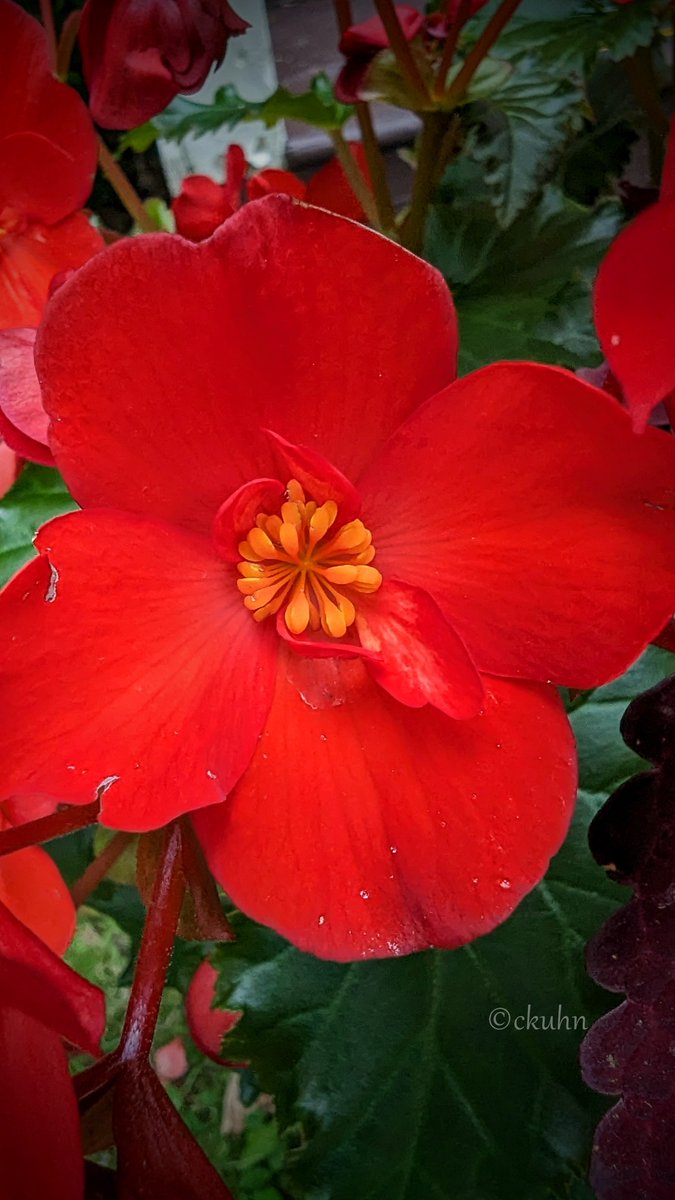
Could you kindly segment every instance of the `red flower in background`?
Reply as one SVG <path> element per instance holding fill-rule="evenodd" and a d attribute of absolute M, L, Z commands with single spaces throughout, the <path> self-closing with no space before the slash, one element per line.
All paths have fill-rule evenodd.
<path fill-rule="evenodd" d="M 57 463 L 84 511 L 53 520 L 37 537 L 38 556 L 5 588 L 0 607 L 0 701 L 4 714 L 0 794 L 37 790 L 77 804 L 102 796 L 104 824 L 133 830 L 152 828 L 190 810 L 214 874 L 242 910 L 321 956 L 345 959 L 461 944 L 499 924 L 541 877 L 567 829 L 575 793 L 573 740 L 554 683 L 587 688 L 620 673 L 665 623 L 675 602 L 675 442 L 656 429 L 636 438 L 627 415 L 608 396 L 560 369 L 528 364 L 496 364 L 454 383 L 457 333 L 452 300 L 438 272 L 364 227 L 277 196 L 248 205 L 200 247 L 160 234 L 116 245 L 88 264 L 53 297 L 39 340 L 37 358 Z"/>
<path fill-rule="evenodd" d="M 16 454 L 0 437 L 0 499 L 9 491 L 16 481 L 20 472 L 21 467 L 19 458 Z"/>
<path fill-rule="evenodd" d="M 210 237 L 221 224 L 238 210 L 246 199 L 253 200 L 272 194 L 284 194 L 358 221 L 365 220 L 365 214 L 350 186 L 343 169 L 337 159 L 332 160 L 316 172 L 307 184 L 289 171 L 273 168 L 264 169 L 245 180 L 247 165 L 241 146 L 233 145 L 228 148 L 225 163 L 225 182 L 220 184 L 205 175 L 189 176 L 183 182 L 180 193 L 172 203 L 177 232 L 192 241 L 198 242 Z M 349 145 L 354 160 L 368 183 L 369 174 L 365 153 L 361 143 L 354 142 Z"/>
<path fill-rule="evenodd" d="M 218 972 L 206 958 L 196 970 L 188 989 L 185 1000 L 187 1022 L 192 1039 L 199 1050 L 219 1065 L 240 1068 L 247 1066 L 246 1062 L 234 1061 L 223 1056 L 223 1041 L 227 1034 L 231 1032 L 241 1018 L 242 1012 L 238 1010 L 229 1010 L 213 1007 L 215 1001 Z"/>
<path fill-rule="evenodd" d="M 105 1025 L 105 1004 L 103 994 L 65 965 L 57 955 L 64 949 L 62 936 L 57 936 L 51 949 L 0 902 L 0 1058 L 3 1070 L 3 1085 L 0 1091 L 0 1152 L 3 1200 L 23 1200 L 27 1197 L 47 1197 L 51 1200 L 81 1200 L 85 1191 L 79 1115 L 63 1039 L 96 1056 Z"/>
<path fill-rule="evenodd" d="M 0 903 L 6 907 L 57 953 L 62 954 L 70 943 L 75 929 L 76 913 L 70 893 L 52 858 L 40 847 L 32 846 L 0 857 Z M 57 806 L 52 802 L 32 798 L 26 801 L 0 805 L 0 831 L 47 814 Z"/>
<path fill-rule="evenodd" d="M 212 67 L 222 61 L 230 37 L 244 33 L 249 25 L 224 0 L 115 0 L 85 0 L 79 35 L 85 76 L 90 92 L 90 109 L 96 122 L 105 128 L 128 129 L 147 121 L 161 111 L 180 93 L 193 93 L 201 87 Z"/>
<path fill-rule="evenodd" d="M 373 61 L 380 52 L 389 48 L 389 37 L 380 17 L 374 17 L 346 29 L 340 40 L 339 49 L 347 60 L 336 81 L 335 88 L 336 97 L 344 103 L 352 104 L 368 95 L 368 72 Z M 425 35 L 435 43 L 446 38 L 460 17 L 462 10 L 462 0 L 450 0 L 443 13 L 436 12 L 426 16 L 411 5 L 394 5 L 403 34 L 408 42 Z M 462 24 L 481 9 L 488 0 L 472 0 L 463 18 Z"/>
<path fill-rule="evenodd" d="M 602 263 L 595 283 L 594 302 L 596 329 L 607 363 L 621 385 L 637 431 L 643 430 L 653 408 L 675 390 L 675 124 L 671 129 L 659 201 L 641 213 L 615 239 Z"/>
<path fill-rule="evenodd" d="M 56 80 L 51 71 L 46 36 L 41 25 L 10 0 L 0 0 L 0 329 L 38 325 L 53 275 L 82 263 L 101 247 L 102 240 L 79 210 L 90 193 L 98 150 L 88 111 L 74 90 Z"/>

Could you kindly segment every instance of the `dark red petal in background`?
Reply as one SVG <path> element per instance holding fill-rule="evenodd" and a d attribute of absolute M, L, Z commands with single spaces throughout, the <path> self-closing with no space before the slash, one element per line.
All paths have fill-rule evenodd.
<path fill-rule="evenodd" d="M 386 581 L 374 595 L 358 605 L 356 623 L 361 644 L 382 655 L 383 664 L 372 663 L 369 669 L 379 684 L 403 704 L 418 708 L 430 702 L 449 717 L 461 719 L 475 717 L 483 706 L 485 695 L 483 683 L 462 641 L 443 617 L 434 600 L 424 590 L 392 581 Z"/>
<path fill-rule="evenodd" d="M 307 186 L 306 199 L 308 203 L 322 207 L 334 213 L 356 221 L 365 221 L 365 214 L 361 205 L 350 185 L 341 163 L 335 157 L 318 170 L 309 181 Z M 361 142 L 349 142 L 350 153 L 369 186 L 371 182 L 365 151 Z"/>
<path fill-rule="evenodd" d="M 171 207 L 175 220 L 177 233 L 193 242 L 200 242 L 211 236 L 215 231 L 234 211 L 226 193 L 225 187 L 207 176 L 195 175 L 184 178 L 179 195 L 173 200 Z"/>
<path fill-rule="evenodd" d="M 24 327 L 37 327 L 42 317 L 52 281 L 57 274 L 80 266 L 104 247 L 101 235 L 93 228 L 84 213 L 76 213 L 51 227 L 31 225 L 22 233 L 9 233 L 0 239 L 0 329 Z"/>
<path fill-rule="evenodd" d="M 182 1200 L 234 1200 L 231 1194 L 182 1120 L 148 1062 L 131 1063 L 121 1071 L 115 1086 L 113 1105 L 113 1124 L 118 1156 L 118 1200 Z"/>
<path fill-rule="evenodd" d="M 640 437 L 632 432 L 629 416 L 613 399 L 561 369 L 524 363 L 498 363 L 465 377 L 413 414 L 358 483 L 363 499 L 363 520 L 372 531 L 380 572 L 429 591 L 465 644 L 480 671 L 589 688 L 621 673 L 659 631 L 675 608 L 675 439 L 653 428 Z"/>
<path fill-rule="evenodd" d="M 156 828 L 182 812 L 221 800 L 248 763 L 271 700 L 276 646 L 274 627 L 260 628 L 243 606 L 234 569 L 218 560 L 209 540 L 160 523 L 109 512 L 69 514 L 42 528 L 36 544 L 44 557 L 30 563 L 4 591 L 0 608 L 0 694 L 12 697 L 1 703 L 6 714 L 0 770 L 0 796 L 22 791 L 43 792 L 73 803 L 89 803 L 103 786 L 102 819 L 110 826 L 133 830 Z"/>
<path fill-rule="evenodd" d="M 73 89 L 55 80 L 50 62 L 46 35 L 41 25 L 10 0 L 0 0 L 0 213 L 6 205 L 32 220 L 53 224 L 82 206 L 89 196 L 96 165 L 97 149 L 94 131 L 85 105 Z"/>
<path fill-rule="evenodd" d="M 61 1038 L 36 1020 L 15 1009 L 0 1006 L 0 1060 L 2 1064 L 2 1086 L 0 1090 L 0 1160 L 2 1164 L 2 1198 L 6 1200 L 79 1200 L 83 1197 L 84 1173 L 78 1109 L 68 1065 L 68 1060 Z"/>
<path fill-rule="evenodd" d="M 245 32 L 249 25 L 223 0 L 184 0 L 179 4 L 157 0 L 87 0 L 83 10 L 79 36 L 85 75 L 90 91 L 90 108 L 97 123 L 107 128 L 128 129 L 147 121 L 165 108 L 177 94 L 196 91 L 202 85 L 212 66 L 222 60 L 229 38 Z"/>
<path fill-rule="evenodd" d="M 0 499 L 8 492 L 15 482 L 20 471 L 20 461 L 17 457 L 16 453 L 4 442 L 0 435 Z"/>
<path fill-rule="evenodd" d="M 338 960 L 399 955 L 433 946 L 454 947 L 488 931 L 505 919 L 544 873 L 567 829 L 575 797 L 576 776 L 572 734 L 554 688 L 488 680 L 484 716 L 456 723 L 431 706 L 414 710 L 400 705 L 377 686 L 359 661 L 298 659 L 280 655 L 276 697 L 250 768 L 225 804 L 195 814 L 193 820 L 212 870 L 236 905 L 254 919 L 273 927 L 303 950 Z"/>
<path fill-rule="evenodd" d="M 675 342 L 673 338 L 675 323 L 675 199 L 657 203 L 643 212 L 615 238 L 600 268 L 594 288 L 595 323 L 603 352 L 613 372 L 621 384 L 637 430 L 643 430 L 652 409 L 675 388 Z"/>
<path fill-rule="evenodd" d="M 388 46 L 389 42 L 383 23 L 379 17 L 374 17 L 361 23 L 349 27 L 342 36 L 339 45 L 340 52 L 346 56 L 373 53 Z M 418 10 L 409 5 L 396 5 L 395 9 L 407 40 L 411 40 L 423 27 L 424 17 Z"/>
<path fill-rule="evenodd" d="M 267 168 L 251 176 L 247 184 L 248 196 L 251 201 L 273 194 L 283 194 L 301 200 L 307 199 L 307 185 L 290 171 L 273 168 Z"/>
<path fill-rule="evenodd" d="M 105 997 L 100 990 L 78 975 L 0 902 L 0 993 L 2 1004 L 18 1010 L 92 1055 L 97 1055 L 105 1026 Z"/>
<path fill-rule="evenodd" d="M 140 236 L 110 248 L 102 261 L 93 260 L 53 296 L 35 350 L 46 410 L 59 421 L 52 433 L 52 449 L 70 487 L 81 504 L 112 506 L 177 520 L 209 532 L 216 512 L 227 496 L 249 480 L 276 474 L 271 448 L 260 427 L 270 427 L 295 444 L 312 446 L 351 479 L 371 459 L 375 449 L 412 410 L 454 377 L 457 340 L 455 311 L 445 283 L 435 269 L 365 228 L 282 197 L 269 197 L 241 208 L 208 242 L 196 247 L 169 235 Z"/>
<path fill-rule="evenodd" d="M 36 330 L 31 329 L 0 330 L 0 434 L 13 449 L 24 458 L 47 465 L 53 465 L 53 459 L 47 443 L 48 418 L 43 408 L 41 393 L 35 370 L 33 354 Z"/>

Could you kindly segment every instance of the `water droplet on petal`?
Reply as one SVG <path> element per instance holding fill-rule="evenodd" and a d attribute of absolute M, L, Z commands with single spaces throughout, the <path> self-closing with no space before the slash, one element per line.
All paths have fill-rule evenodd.
<path fill-rule="evenodd" d="M 499 884 L 500 888 L 507 890 L 511 888 L 511 881 L 505 878 L 501 880 L 500 879 Z"/>
<path fill-rule="evenodd" d="M 59 573 L 54 565 L 50 564 L 51 577 L 44 599 L 46 603 L 53 603 L 57 596 L 57 586 L 59 579 Z"/>
<path fill-rule="evenodd" d="M 324 924 L 326 919 L 324 914 L 323 916 L 323 914 L 318 917 L 318 922 L 319 926 L 325 925 Z"/>
<path fill-rule="evenodd" d="M 367 890 L 363 889 L 359 892 L 360 897 L 365 900 L 369 899 L 369 893 Z"/>

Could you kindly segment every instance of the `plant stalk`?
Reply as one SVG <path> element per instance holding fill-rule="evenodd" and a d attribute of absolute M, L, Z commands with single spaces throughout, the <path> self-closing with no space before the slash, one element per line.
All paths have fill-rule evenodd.
<path fill-rule="evenodd" d="M 448 108 L 454 108 L 464 96 L 473 77 L 484 58 L 485 58 L 522 0 L 503 0 L 501 4 L 466 57 L 459 72 L 445 93 L 444 98 L 445 103 Z"/>

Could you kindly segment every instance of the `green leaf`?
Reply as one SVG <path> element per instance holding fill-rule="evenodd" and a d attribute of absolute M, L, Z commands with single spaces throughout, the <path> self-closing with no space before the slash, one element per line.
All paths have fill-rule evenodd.
<path fill-rule="evenodd" d="M 346 965 L 323 962 L 294 949 L 276 935 L 239 916 L 239 941 L 218 950 L 219 1004 L 244 1009 L 244 1017 L 227 1039 L 228 1055 L 251 1059 L 263 1087 L 275 1094 L 279 1122 L 289 1144 L 283 1186 L 305 1200 L 418 1200 L 421 1196 L 443 1200 L 592 1200 L 585 1178 L 594 1125 L 604 1104 L 581 1084 L 576 1056 L 583 1031 L 613 1000 L 594 986 L 584 972 L 584 944 L 622 899 L 622 889 L 608 882 L 587 851 L 586 829 L 606 790 L 633 770 L 618 732 L 618 719 L 629 698 L 674 669 L 675 657 L 652 649 L 626 677 L 585 697 L 571 718 L 579 741 L 583 785 L 573 830 L 543 882 L 500 929 L 456 952 L 429 952 L 402 959 Z"/>
<path fill-rule="evenodd" d="M 502 225 L 508 226 L 552 176 L 572 136 L 583 124 L 582 105 L 584 98 L 581 86 L 568 80 L 562 80 L 536 66 L 532 60 L 524 60 L 487 102 L 475 105 L 470 114 L 481 132 L 470 144 L 470 152 L 484 170 L 484 182 Z"/>
<path fill-rule="evenodd" d="M 155 142 L 159 134 L 158 128 L 151 120 L 125 133 L 119 140 L 115 157 L 119 158 L 123 152 L 129 149 L 137 153 L 145 153 Z"/>
<path fill-rule="evenodd" d="M 246 101 L 231 84 L 220 87 L 210 105 L 178 98 L 162 113 L 153 119 L 153 123 L 162 138 L 179 141 L 189 134 L 198 137 L 223 127 L 233 128 L 242 121 L 261 120 L 269 127 L 284 119 L 301 121 L 326 130 L 339 129 L 354 110 L 336 101 L 328 76 L 319 73 L 313 80 L 309 92 L 296 95 L 280 87 L 264 101 Z"/>
<path fill-rule="evenodd" d="M 34 553 L 33 539 L 39 527 L 52 517 L 77 507 L 58 472 L 51 468 L 29 464 L 23 470 L 16 484 L 0 501 L 0 584 L 4 584 Z"/>
<path fill-rule="evenodd" d="M 546 12 L 546 0 L 536 0 L 530 7 L 531 20 L 522 14 L 514 19 L 500 38 L 499 51 L 510 58 L 534 55 L 541 64 L 561 78 L 572 72 L 581 72 L 591 66 L 601 51 L 615 61 L 632 56 L 638 48 L 650 45 L 658 30 L 659 19 L 651 0 L 634 0 L 627 4 L 595 2 L 567 3 L 565 12 L 554 6 L 550 14 Z"/>
<path fill-rule="evenodd" d="M 546 187 L 540 199 L 505 230 L 498 225 L 486 195 L 479 165 L 462 159 L 447 175 L 444 187 L 449 202 L 435 205 L 429 220 L 425 256 L 444 273 L 456 299 L 460 321 L 460 366 L 463 373 L 499 359 L 531 359 L 574 368 L 597 360 L 597 345 L 593 327 L 590 296 L 593 275 L 620 225 L 621 209 L 615 201 L 607 201 L 590 210 L 566 198 L 558 187 Z"/>

